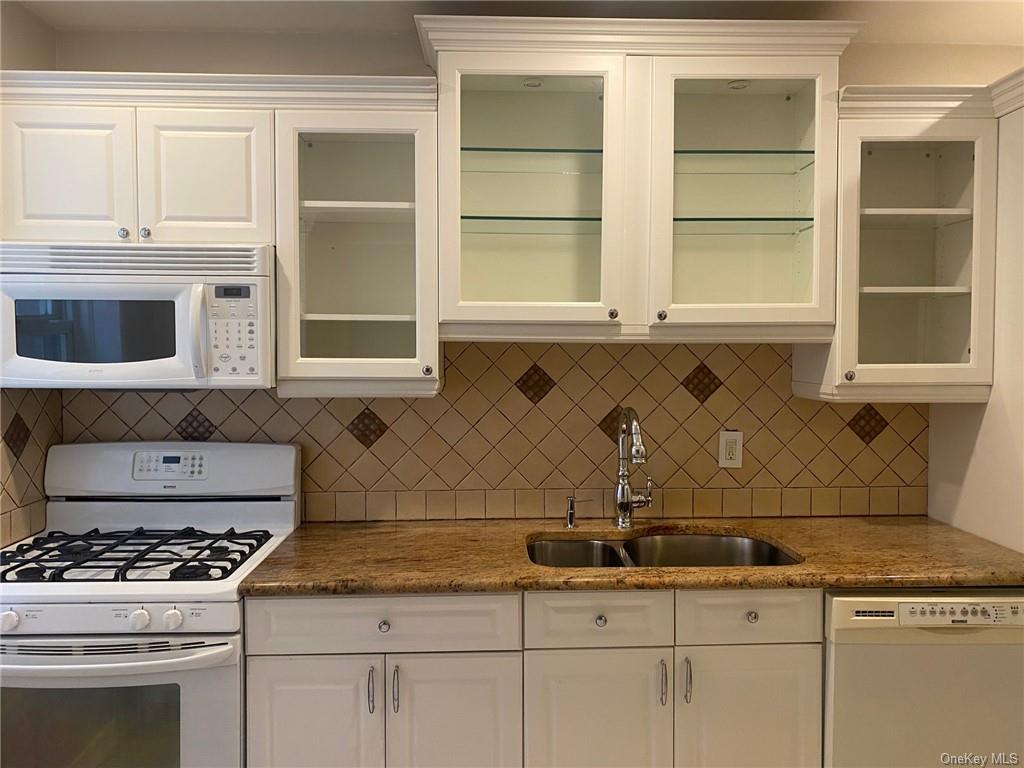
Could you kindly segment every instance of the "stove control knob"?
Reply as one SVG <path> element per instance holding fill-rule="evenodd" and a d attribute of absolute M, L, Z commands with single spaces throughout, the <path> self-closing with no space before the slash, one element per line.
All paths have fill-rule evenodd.
<path fill-rule="evenodd" d="M 148 611 L 144 609 L 138 609 L 129 614 L 129 626 L 132 631 L 140 631 L 147 628 L 150 625 L 151 617 Z"/>
<path fill-rule="evenodd" d="M 11 610 L 0 612 L 0 631 L 8 632 L 13 630 L 20 624 L 20 617 L 15 611 Z"/>
<path fill-rule="evenodd" d="M 181 627 L 183 623 L 183 615 L 181 611 L 177 609 L 170 609 L 165 612 L 163 616 L 163 625 L 166 630 L 175 630 Z"/>

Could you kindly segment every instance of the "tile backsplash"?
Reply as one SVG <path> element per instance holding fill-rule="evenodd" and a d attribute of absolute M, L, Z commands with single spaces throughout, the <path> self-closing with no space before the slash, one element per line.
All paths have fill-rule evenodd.
<path fill-rule="evenodd" d="M 45 526 L 44 485 L 43 481 L 46 451 L 52 444 L 61 442 L 61 393 L 54 390 L 9 389 L 0 391 L 0 480 L 2 487 L 0 494 L 0 547 L 42 530 Z"/>
<path fill-rule="evenodd" d="M 222 390 L 175 393 L 64 390 L 63 395 L 63 438 L 68 442 L 129 439 L 171 439 L 300 443 L 306 520 L 354 520 L 556 516 L 563 514 L 566 494 L 581 498 L 580 516 L 612 516 L 611 492 L 616 468 L 613 434 L 620 407 L 630 405 L 640 414 L 649 457 L 644 469 L 656 482 L 655 505 L 641 516 L 702 516 L 882 514 L 926 514 L 928 407 L 900 404 L 829 404 L 796 398 L 791 393 L 790 345 L 637 345 L 446 343 L 445 382 L 441 396 L 423 399 L 279 399 L 268 391 Z M 718 431 L 724 428 L 744 431 L 744 467 L 724 470 L 717 466 Z M 634 472 L 638 486 L 644 482 L 643 472 Z"/>

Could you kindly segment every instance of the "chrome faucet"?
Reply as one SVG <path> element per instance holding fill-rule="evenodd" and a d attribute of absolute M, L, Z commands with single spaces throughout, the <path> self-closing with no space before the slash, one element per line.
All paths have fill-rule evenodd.
<path fill-rule="evenodd" d="M 627 530 L 632 527 L 633 509 L 649 507 L 652 502 L 653 481 L 648 475 L 646 493 L 634 494 L 629 479 L 629 464 L 644 464 L 647 458 L 638 415 L 632 407 L 624 407 L 619 418 L 617 433 L 618 437 L 618 477 L 615 490 L 616 524 L 617 529 Z"/>

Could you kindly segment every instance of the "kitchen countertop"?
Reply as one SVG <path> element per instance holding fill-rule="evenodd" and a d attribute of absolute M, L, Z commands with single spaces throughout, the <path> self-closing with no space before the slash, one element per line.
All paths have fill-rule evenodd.
<path fill-rule="evenodd" d="M 1024 585 L 1024 555 L 925 517 L 748 518 L 681 521 L 636 521 L 632 532 L 617 531 L 608 520 L 581 520 L 578 528 L 569 532 L 558 519 L 303 524 L 247 576 L 240 588 L 242 596 L 280 596 L 462 592 L 505 592 L 531 590 L 840 587 L 918 587 Z M 786 566 L 673 568 L 558 568 L 535 565 L 527 557 L 526 542 L 545 537 L 625 539 L 646 533 L 673 532 L 740 534 L 762 539 L 804 559 L 798 564 Z"/>

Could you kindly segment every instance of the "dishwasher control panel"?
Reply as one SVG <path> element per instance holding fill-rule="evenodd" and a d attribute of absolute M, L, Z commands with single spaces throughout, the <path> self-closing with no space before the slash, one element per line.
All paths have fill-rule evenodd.
<path fill-rule="evenodd" d="M 899 622 L 901 626 L 958 626 L 993 625 L 1024 626 L 1024 602 L 1013 601 L 983 602 L 968 601 L 960 602 L 899 602 Z"/>

